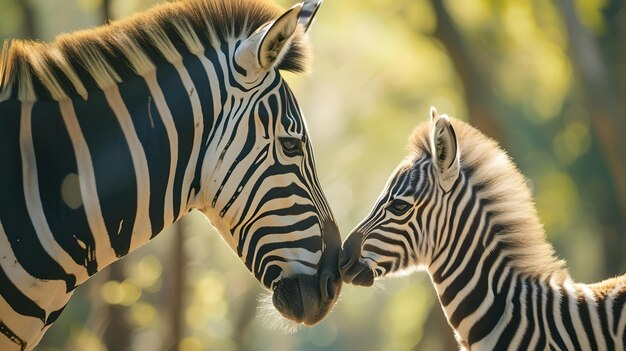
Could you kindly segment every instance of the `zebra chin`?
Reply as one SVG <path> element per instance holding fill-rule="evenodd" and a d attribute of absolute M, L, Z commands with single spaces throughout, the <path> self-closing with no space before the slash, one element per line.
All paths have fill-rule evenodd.
<path fill-rule="evenodd" d="M 337 279 L 338 275 L 334 276 L 324 274 L 320 275 L 306 275 L 303 274 L 281 279 L 278 283 L 274 291 L 272 298 L 272 302 L 279 313 L 284 317 L 294 322 L 303 324 L 307 326 L 315 325 L 319 322 L 330 312 L 338 297 L 341 289 L 341 280 Z"/>

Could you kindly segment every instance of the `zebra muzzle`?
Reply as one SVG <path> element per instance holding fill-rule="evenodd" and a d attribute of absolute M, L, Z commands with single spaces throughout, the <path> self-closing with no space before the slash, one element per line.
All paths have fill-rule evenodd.
<path fill-rule="evenodd" d="M 360 261 L 361 251 L 361 243 L 363 235 L 359 233 L 352 233 L 344 243 L 343 248 L 340 252 L 338 262 L 340 275 L 345 283 L 364 286 L 369 286 L 373 285 L 374 279 L 374 274 L 368 265 Z"/>
<path fill-rule="evenodd" d="M 280 281 L 278 283 L 272 298 L 274 305 L 279 312 L 286 318 L 299 323 L 303 322 L 304 316 L 304 305 L 302 299 L 302 294 L 300 288 L 299 279 L 296 277 L 290 277 L 288 278 L 284 278 Z"/>
<path fill-rule="evenodd" d="M 320 277 L 317 275 L 296 275 L 296 276 L 284 278 L 278 282 L 272 298 L 274 305 L 283 317 L 298 323 L 302 323 L 308 326 L 316 324 L 326 316 L 336 301 L 339 288 L 336 283 L 328 284 L 320 284 Z M 323 291 L 322 286 L 333 291 Z"/>
<path fill-rule="evenodd" d="M 323 239 L 326 247 L 322 254 L 317 273 L 313 275 L 299 274 L 282 278 L 276 285 L 273 296 L 273 303 L 277 310 L 286 318 L 308 326 L 316 324 L 328 314 L 336 302 L 341 291 L 342 283 L 337 264 L 341 246 L 341 241 L 338 229 L 334 222 L 326 222 L 324 226 Z"/>

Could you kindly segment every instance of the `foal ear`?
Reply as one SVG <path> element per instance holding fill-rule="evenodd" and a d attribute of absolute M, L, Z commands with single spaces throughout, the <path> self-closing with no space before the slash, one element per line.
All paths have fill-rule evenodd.
<path fill-rule="evenodd" d="M 431 107 L 430 115 L 431 115 L 431 135 L 430 139 L 431 148 L 431 152 L 434 158 L 434 163 L 439 174 L 440 185 L 446 192 L 449 191 L 459 175 L 460 169 L 460 157 L 458 147 L 458 143 L 455 131 L 447 115 L 439 115 L 435 109 Z"/>
<path fill-rule="evenodd" d="M 237 64 L 246 70 L 246 76 L 252 80 L 258 78 L 261 73 L 270 70 L 280 59 L 287 50 L 299 23 L 301 13 L 303 8 L 303 4 L 298 3 L 285 12 L 277 19 L 259 28 L 240 44 L 235 53 L 235 60 Z"/>

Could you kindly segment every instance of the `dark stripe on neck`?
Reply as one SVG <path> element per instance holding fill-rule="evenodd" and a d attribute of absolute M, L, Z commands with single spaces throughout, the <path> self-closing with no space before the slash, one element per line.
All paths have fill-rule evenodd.
<path fill-rule="evenodd" d="M 442 281 L 448 278 L 454 271 L 451 267 L 445 275 L 445 270 L 449 261 L 455 257 L 452 257 L 456 248 L 463 236 L 463 231 L 469 220 L 473 209 L 476 205 L 476 194 L 470 190 L 465 190 L 470 192 L 470 196 L 467 202 L 465 202 L 459 216 L 456 230 L 452 232 L 456 215 L 456 209 L 461 208 L 460 204 L 465 195 L 465 191 L 460 192 L 454 202 L 452 209 L 448 226 L 448 232 L 446 243 L 450 243 L 440 249 L 443 254 L 447 256 L 444 264 L 435 272 L 436 282 Z M 479 215 L 480 211 L 477 211 L 474 217 L 471 225 L 474 230 L 480 221 Z M 461 250 L 452 267 L 458 264 L 466 251 Z M 471 239 L 476 234 L 469 229 L 467 236 Z M 466 245 L 464 248 L 467 249 Z"/>
<path fill-rule="evenodd" d="M 45 280 L 61 280 L 65 282 L 67 293 L 76 287 L 76 277 L 71 274 L 67 274 L 61 266 L 51 258 L 42 246 L 31 222 L 26 206 L 24 195 L 24 186 L 22 180 L 22 165 L 20 152 L 19 135 L 21 112 L 20 114 L 21 103 L 14 99 L 0 103 L 0 151 L 0 162 L 3 166 L 0 171 L 0 220 L 15 256 L 25 270 L 35 278 Z"/>
<path fill-rule="evenodd" d="M 173 186 L 173 204 L 166 204 L 166 206 L 173 206 L 174 221 L 184 213 L 180 213 L 181 205 L 181 196 L 183 192 L 188 192 L 190 189 L 183 189 L 183 180 L 186 169 L 189 163 L 194 140 L 194 121 L 192 107 L 189 98 L 191 92 L 187 92 L 180 76 L 176 69 L 173 65 L 163 65 L 157 69 L 157 81 L 163 92 L 168 107 L 173 118 L 178 135 L 178 144 L 176 149 L 178 154 L 178 158 Z"/>
<path fill-rule="evenodd" d="M 501 277 L 508 263 L 508 262 L 505 258 L 498 266 L 493 276 L 493 280 L 489 288 L 494 296 L 494 300 L 491 306 L 486 312 L 471 328 L 468 335 L 468 343 L 471 345 L 481 340 L 491 333 L 495 329 L 498 324 L 502 322 L 505 317 L 505 312 L 510 302 L 508 299 L 508 295 L 512 286 L 512 277 L 511 273 L 508 273 L 503 283 L 502 287 L 499 291 L 497 287 L 499 278 Z M 496 246 L 495 251 L 499 250 Z"/>
<path fill-rule="evenodd" d="M 481 240 L 475 237 L 482 234 L 475 232 L 481 221 L 480 210 L 473 218 L 471 225 L 458 252 L 459 252 L 447 274 L 443 279 L 446 280 L 460 268 L 463 272 L 454 280 L 442 295 L 442 303 L 446 306 L 452 301 L 461 290 L 467 286 L 475 273 L 482 256 L 486 253 Z M 486 264 L 490 262 L 492 263 L 499 254 L 492 251 L 484 262 L 483 270 L 491 266 Z M 452 259 L 451 255 L 456 251 L 456 247 L 450 247 L 448 261 Z M 458 230 L 456 235 L 461 236 L 462 226 L 463 221 L 460 221 Z M 462 260 L 467 258 L 467 254 L 471 256 L 467 264 L 462 265 Z M 473 241 L 478 241 L 472 252 L 470 250 Z M 487 286 L 486 281 L 482 282 Z M 484 275 L 488 271 L 483 271 Z"/>
<path fill-rule="evenodd" d="M 599 318 L 600 327 L 602 332 L 602 336 L 606 342 L 606 346 L 608 350 L 615 350 L 615 345 L 609 329 L 610 329 L 608 321 L 607 312 L 606 300 L 606 296 L 603 296 L 597 304 L 596 308 Z"/>
<path fill-rule="evenodd" d="M 527 322 L 527 326 L 524 332 L 523 337 L 519 345 L 518 350 L 529 350 L 530 342 L 533 335 L 537 326 L 535 325 L 534 320 L 534 316 L 536 313 L 536 307 L 533 301 L 533 297 L 535 294 L 534 286 L 532 284 L 530 278 L 526 277 L 523 281 L 523 283 L 526 287 L 525 306 L 524 314 Z"/>
<path fill-rule="evenodd" d="M 39 187 L 39 191 L 46 220 L 55 240 L 72 258 L 75 263 L 86 267 L 89 275 L 95 274 L 98 270 L 98 264 L 95 257 L 95 241 L 88 224 L 83 204 L 75 209 L 69 207 L 63 198 L 62 191 L 63 181 L 69 176 L 77 180 L 66 184 L 65 192 L 72 192 L 75 197 L 82 198 L 77 176 L 78 172 L 74 149 L 59 109 L 58 103 L 51 101 L 41 101 L 34 105 L 32 113 L 32 125 L 33 145 L 37 163 L 37 171 Z"/>
<path fill-rule="evenodd" d="M 447 298 L 448 305 L 461 290 L 466 289 L 472 289 L 459 304 L 458 308 L 454 311 L 450 317 L 450 322 L 456 329 L 462 321 L 476 311 L 480 306 L 480 302 L 485 300 L 489 289 L 488 276 L 491 270 L 500 253 L 497 250 L 486 252 L 481 248 L 477 248 L 471 254 L 472 256 L 470 260 L 464 267 L 462 272 L 450 285 L 442 295 L 442 303 L 444 303 L 443 295 Z M 473 287 L 469 286 L 470 281 L 475 274 L 479 274 L 479 278 Z M 479 267 L 480 260 L 483 255 L 487 255 L 483 263 L 482 267 Z M 466 252 L 470 254 L 468 251 L 462 251 L 466 248 L 461 248 L 461 252 Z M 453 266 L 452 271 L 455 271 L 457 266 Z"/>
<path fill-rule="evenodd" d="M 554 304 L 559 302 L 561 296 L 559 292 L 552 289 L 551 287 L 546 290 L 546 318 L 548 323 L 547 327 L 551 340 L 555 342 L 560 350 L 567 350 L 567 347 L 556 325 L 555 320 L 557 318 L 562 318 L 562 315 L 554 315 Z"/>
<path fill-rule="evenodd" d="M 622 333 L 623 343 L 626 348 L 626 331 L 622 330 L 618 330 L 619 323 L 623 313 L 626 302 L 626 290 L 621 288 L 621 294 L 614 299 L 613 306 L 613 331 L 616 335 L 620 332 Z"/>
<path fill-rule="evenodd" d="M 21 315 L 35 318 L 41 320 L 45 325 L 46 317 L 46 312 L 33 301 L 23 294 L 13 283 L 6 274 L 3 267 L 0 265 L 0 294 L 14 311 Z"/>
<path fill-rule="evenodd" d="M 537 329 L 538 334 L 539 332 L 539 338 L 536 345 L 535 350 L 538 351 L 544 350 L 547 346 L 547 338 L 546 336 L 547 326 L 544 325 L 543 317 L 544 305 L 544 300 L 543 288 L 539 281 L 535 280 L 533 283 L 536 288 L 536 299 L 537 303 L 536 310 L 538 324 Z"/>
<path fill-rule="evenodd" d="M 523 280 L 518 276 L 516 276 L 513 281 L 514 287 L 514 294 L 510 302 L 513 308 L 510 320 L 500 335 L 493 349 L 494 350 L 508 350 L 511 345 L 510 344 L 519 328 L 521 320 L 521 301 L 523 289 Z"/>
<path fill-rule="evenodd" d="M 208 146 L 205 142 L 208 138 L 210 132 L 213 127 L 214 116 L 214 110 L 215 104 L 220 104 L 220 101 L 213 101 L 212 89 L 220 90 L 220 86 L 211 86 L 208 74 L 200 60 L 197 56 L 189 56 L 184 59 L 183 63 L 190 75 L 195 88 L 195 92 L 200 100 L 203 122 L 203 126 L 198 159 L 195 166 L 194 178 L 191 184 L 191 189 L 189 189 L 189 198 L 191 198 L 200 192 L 202 186 L 201 181 L 202 162 L 203 162 Z"/>
<path fill-rule="evenodd" d="M 565 330 L 573 344 L 575 350 L 581 350 L 581 347 L 578 341 L 577 334 L 572 323 L 572 317 L 570 312 L 569 299 L 571 298 L 568 291 L 563 288 L 560 290 L 561 298 L 561 302 L 560 306 L 561 310 L 561 316 Z"/>
<path fill-rule="evenodd" d="M 137 206 L 137 196 L 136 177 L 130 150 L 116 117 L 108 103 L 102 91 L 92 91 L 87 101 L 80 99 L 74 101 L 75 110 L 91 156 L 94 169 L 98 198 L 107 231 L 113 248 L 117 257 L 121 257 L 127 254 L 129 250 Z"/>
<path fill-rule="evenodd" d="M 158 234 L 168 223 L 164 223 L 164 216 L 165 196 L 169 174 L 170 154 L 168 137 L 162 119 L 155 102 L 144 79 L 137 75 L 135 78 L 127 80 L 119 85 L 120 94 L 131 116 L 134 127 L 145 154 L 148 167 L 148 172 L 150 179 L 150 189 L 149 212 L 151 222 L 152 236 Z M 136 194 L 127 194 L 132 196 Z"/>
<path fill-rule="evenodd" d="M 577 291 L 578 295 L 577 302 L 577 306 L 580 317 L 580 320 L 583 326 L 584 331 L 587 335 L 588 341 L 589 339 L 591 350 L 597 350 L 598 348 L 596 341 L 596 337 L 593 328 L 591 320 L 589 311 L 589 307 L 584 294 Z"/>

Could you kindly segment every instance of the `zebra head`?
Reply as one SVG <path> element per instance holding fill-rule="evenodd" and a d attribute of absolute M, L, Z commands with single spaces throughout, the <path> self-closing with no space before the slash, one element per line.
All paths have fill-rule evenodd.
<path fill-rule="evenodd" d="M 446 204 L 449 200 L 460 173 L 460 162 L 456 134 L 451 122 L 446 115 L 439 115 L 432 107 L 430 124 L 419 125 L 414 133 L 413 152 L 403 160 L 392 174 L 370 213 L 350 234 L 344 242 L 339 262 L 340 270 L 344 282 L 367 286 L 373 285 L 374 278 L 416 267 L 429 265 L 436 248 L 437 236 L 443 224 L 443 218 L 448 215 Z"/>
<path fill-rule="evenodd" d="M 313 1 L 295 5 L 276 19 L 259 27 L 246 37 L 238 39 L 227 48 L 229 61 L 227 74 L 231 85 L 221 92 L 226 95 L 224 117 L 216 122 L 216 135 L 210 143 L 202 165 L 201 209 L 256 279 L 273 292 L 272 301 L 277 310 L 287 319 L 307 325 L 315 324 L 328 313 L 339 295 L 341 283 L 337 262 L 341 241 L 336 223 L 317 178 L 311 143 L 301 111 L 291 91 L 280 75 L 279 69 L 293 67 L 301 57 L 301 40 L 321 1 Z"/>

